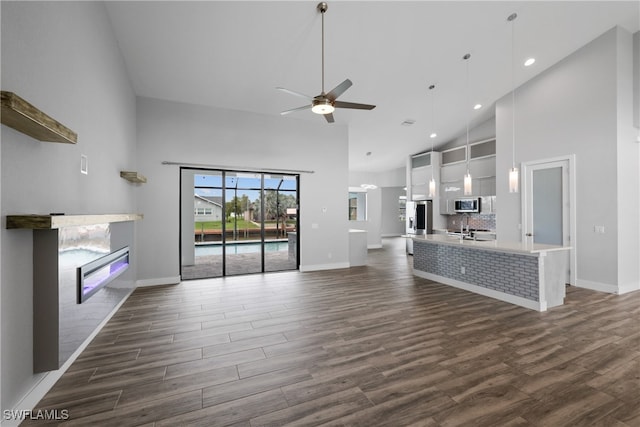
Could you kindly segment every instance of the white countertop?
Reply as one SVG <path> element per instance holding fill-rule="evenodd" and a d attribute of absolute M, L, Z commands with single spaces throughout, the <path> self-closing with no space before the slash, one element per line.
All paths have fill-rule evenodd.
<path fill-rule="evenodd" d="M 525 254 L 537 254 L 552 251 L 559 251 L 572 249 L 570 246 L 561 246 L 520 242 L 494 240 L 484 241 L 462 240 L 457 236 L 452 236 L 440 234 L 429 234 L 427 235 L 421 235 L 412 237 L 414 241 L 425 241 L 433 243 L 455 246 L 460 246 L 471 249 L 476 248 L 476 249 L 491 250 L 501 252 Z"/>

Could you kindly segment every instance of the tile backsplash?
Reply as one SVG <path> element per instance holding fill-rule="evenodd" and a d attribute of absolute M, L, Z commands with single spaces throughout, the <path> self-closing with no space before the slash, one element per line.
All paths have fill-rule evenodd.
<path fill-rule="evenodd" d="M 451 230 L 459 230 L 462 222 L 466 228 L 467 222 L 470 229 L 495 230 L 496 226 L 495 214 L 470 213 L 472 214 L 461 214 L 448 216 L 447 221 L 447 228 Z"/>

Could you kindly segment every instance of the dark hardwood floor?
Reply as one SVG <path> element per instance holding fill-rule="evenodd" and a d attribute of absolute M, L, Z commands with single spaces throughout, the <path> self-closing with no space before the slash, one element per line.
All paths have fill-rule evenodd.
<path fill-rule="evenodd" d="M 284 425 L 395 426 L 640 426 L 640 292 L 618 296 L 569 287 L 566 305 L 540 313 L 412 276 L 411 259 L 404 254 L 402 239 L 384 239 L 384 249 L 370 251 L 368 267 L 306 273 L 290 272 L 185 282 L 180 285 L 137 289 L 40 403 L 38 409 L 67 409 L 71 418 L 63 425 L 128 426 L 280 426 Z"/>

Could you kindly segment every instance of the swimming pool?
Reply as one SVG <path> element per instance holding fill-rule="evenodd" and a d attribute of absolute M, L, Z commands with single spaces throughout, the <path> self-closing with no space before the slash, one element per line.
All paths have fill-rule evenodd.
<path fill-rule="evenodd" d="M 261 242 L 253 242 L 249 243 L 235 242 L 235 243 L 226 243 L 226 254 L 237 254 L 256 253 L 260 252 Z M 195 256 L 222 255 L 222 248 L 221 244 L 217 243 L 216 244 L 198 245 L 195 248 Z M 265 243 L 265 252 L 284 252 L 288 251 L 288 241 L 270 241 Z"/>

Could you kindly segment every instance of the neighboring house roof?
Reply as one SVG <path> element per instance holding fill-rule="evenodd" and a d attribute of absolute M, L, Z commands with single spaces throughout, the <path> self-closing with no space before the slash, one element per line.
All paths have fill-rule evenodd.
<path fill-rule="evenodd" d="M 198 195 L 194 195 L 195 199 L 198 199 L 203 201 L 217 206 L 221 208 L 222 206 L 222 198 L 220 197 L 207 197 Z"/>

